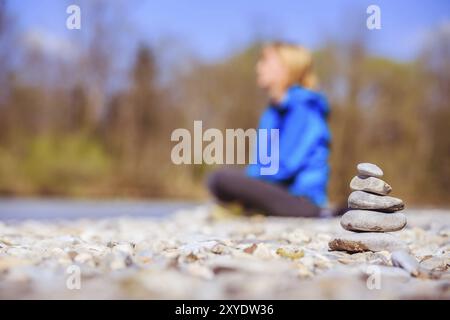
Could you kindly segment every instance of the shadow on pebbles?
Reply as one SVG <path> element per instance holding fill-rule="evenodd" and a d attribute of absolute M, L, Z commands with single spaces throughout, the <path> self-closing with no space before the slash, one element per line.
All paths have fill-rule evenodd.
<path fill-rule="evenodd" d="M 125 218 L 48 222 L 28 221 L 12 223 L 0 222 L 0 298 L 116 299 L 125 298 L 219 299 L 223 298 L 274 299 L 282 298 L 357 299 L 450 298 L 450 212 L 435 210 L 407 210 L 408 226 L 394 234 L 405 243 L 408 251 L 394 252 L 385 251 L 349 253 L 345 251 L 330 251 L 328 242 L 342 230 L 338 219 L 265 218 L 261 216 L 247 217 L 228 215 L 216 215 L 214 207 L 202 206 L 192 210 L 179 212 L 164 220 Z"/>

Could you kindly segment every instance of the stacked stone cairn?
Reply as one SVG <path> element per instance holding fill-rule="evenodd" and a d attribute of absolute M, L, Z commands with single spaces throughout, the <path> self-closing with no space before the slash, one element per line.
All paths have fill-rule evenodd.
<path fill-rule="evenodd" d="M 368 163 L 361 163 L 357 165 L 358 175 L 353 178 L 350 183 L 350 187 L 353 191 L 348 198 L 348 206 L 350 210 L 343 215 L 340 222 L 341 226 L 346 230 L 351 231 L 336 237 L 329 242 L 329 246 L 331 250 L 338 250 L 350 252 L 379 251 L 391 251 L 405 249 L 405 244 L 394 235 L 389 233 L 401 230 L 406 226 L 407 220 L 405 214 L 398 212 L 404 209 L 404 204 L 402 200 L 388 195 L 392 190 L 391 186 L 381 179 L 383 172 L 378 166 Z"/>

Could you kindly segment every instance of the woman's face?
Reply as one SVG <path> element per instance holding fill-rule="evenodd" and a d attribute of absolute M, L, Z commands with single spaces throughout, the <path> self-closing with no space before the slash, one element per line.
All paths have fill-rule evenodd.
<path fill-rule="evenodd" d="M 273 48 L 267 47 L 263 49 L 262 54 L 256 65 L 257 81 L 258 85 L 262 88 L 267 90 L 280 89 L 286 87 L 288 80 L 288 72 L 277 53 Z"/>

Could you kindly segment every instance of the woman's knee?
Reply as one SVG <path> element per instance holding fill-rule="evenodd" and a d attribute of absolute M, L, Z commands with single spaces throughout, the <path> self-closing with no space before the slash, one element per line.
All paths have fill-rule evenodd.
<path fill-rule="evenodd" d="M 221 193 L 221 189 L 222 183 L 224 179 L 224 174 L 222 170 L 218 170 L 209 174 L 207 178 L 206 183 L 208 189 L 213 195 L 217 196 Z"/>
<path fill-rule="evenodd" d="M 227 201 L 232 197 L 234 187 L 233 186 L 239 183 L 238 178 L 238 173 L 236 170 L 228 169 L 220 169 L 215 171 L 208 175 L 206 183 L 209 191 L 217 198 L 220 200 Z"/>

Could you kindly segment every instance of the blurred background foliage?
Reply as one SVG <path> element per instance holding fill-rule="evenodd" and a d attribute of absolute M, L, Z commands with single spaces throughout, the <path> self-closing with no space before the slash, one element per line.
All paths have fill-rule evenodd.
<path fill-rule="evenodd" d="M 38 48 L 18 48 L 16 17 L 10 16 L 5 0 L 0 0 L 0 194 L 4 196 L 41 195 L 49 196 L 206 198 L 203 180 L 212 167 L 203 165 L 177 166 L 170 161 L 170 153 L 174 143 L 170 141 L 170 133 L 177 127 L 192 129 L 194 120 L 203 120 L 203 127 L 228 128 L 254 128 L 266 102 L 263 94 L 255 85 L 254 68 L 263 39 L 257 36 L 247 47 L 218 62 L 206 62 L 180 47 L 180 42 L 173 38 L 154 44 L 142 42 L 133 49 L 131 62 L 122 67 L 118 62 L 128 35 L 117 25 L 122 12 L 109 5 L 111 11 L 99 10 L 93 24 L 83 24 L 83 33 L 75 39 L 80 53 L 70 58 L 49 56 Z M 385 170 L 386 179 L 394 188 L 394 194 L 415 205 L 450 205 L 450 32 L 437 28 L 414 62 L 399 62 L 372 55 L 366 48 L 364 38 L 357 37 L 346 43 L 327 41 L 315 52 L 317 73 L 332 109 L 329 120 L 332 132 L 331 175 L 329 194 L 332 203 L 344 202 L 349 192 L 348 184 L 355 171 L 355 164 L 366 161 L 377 163 Z"/>

